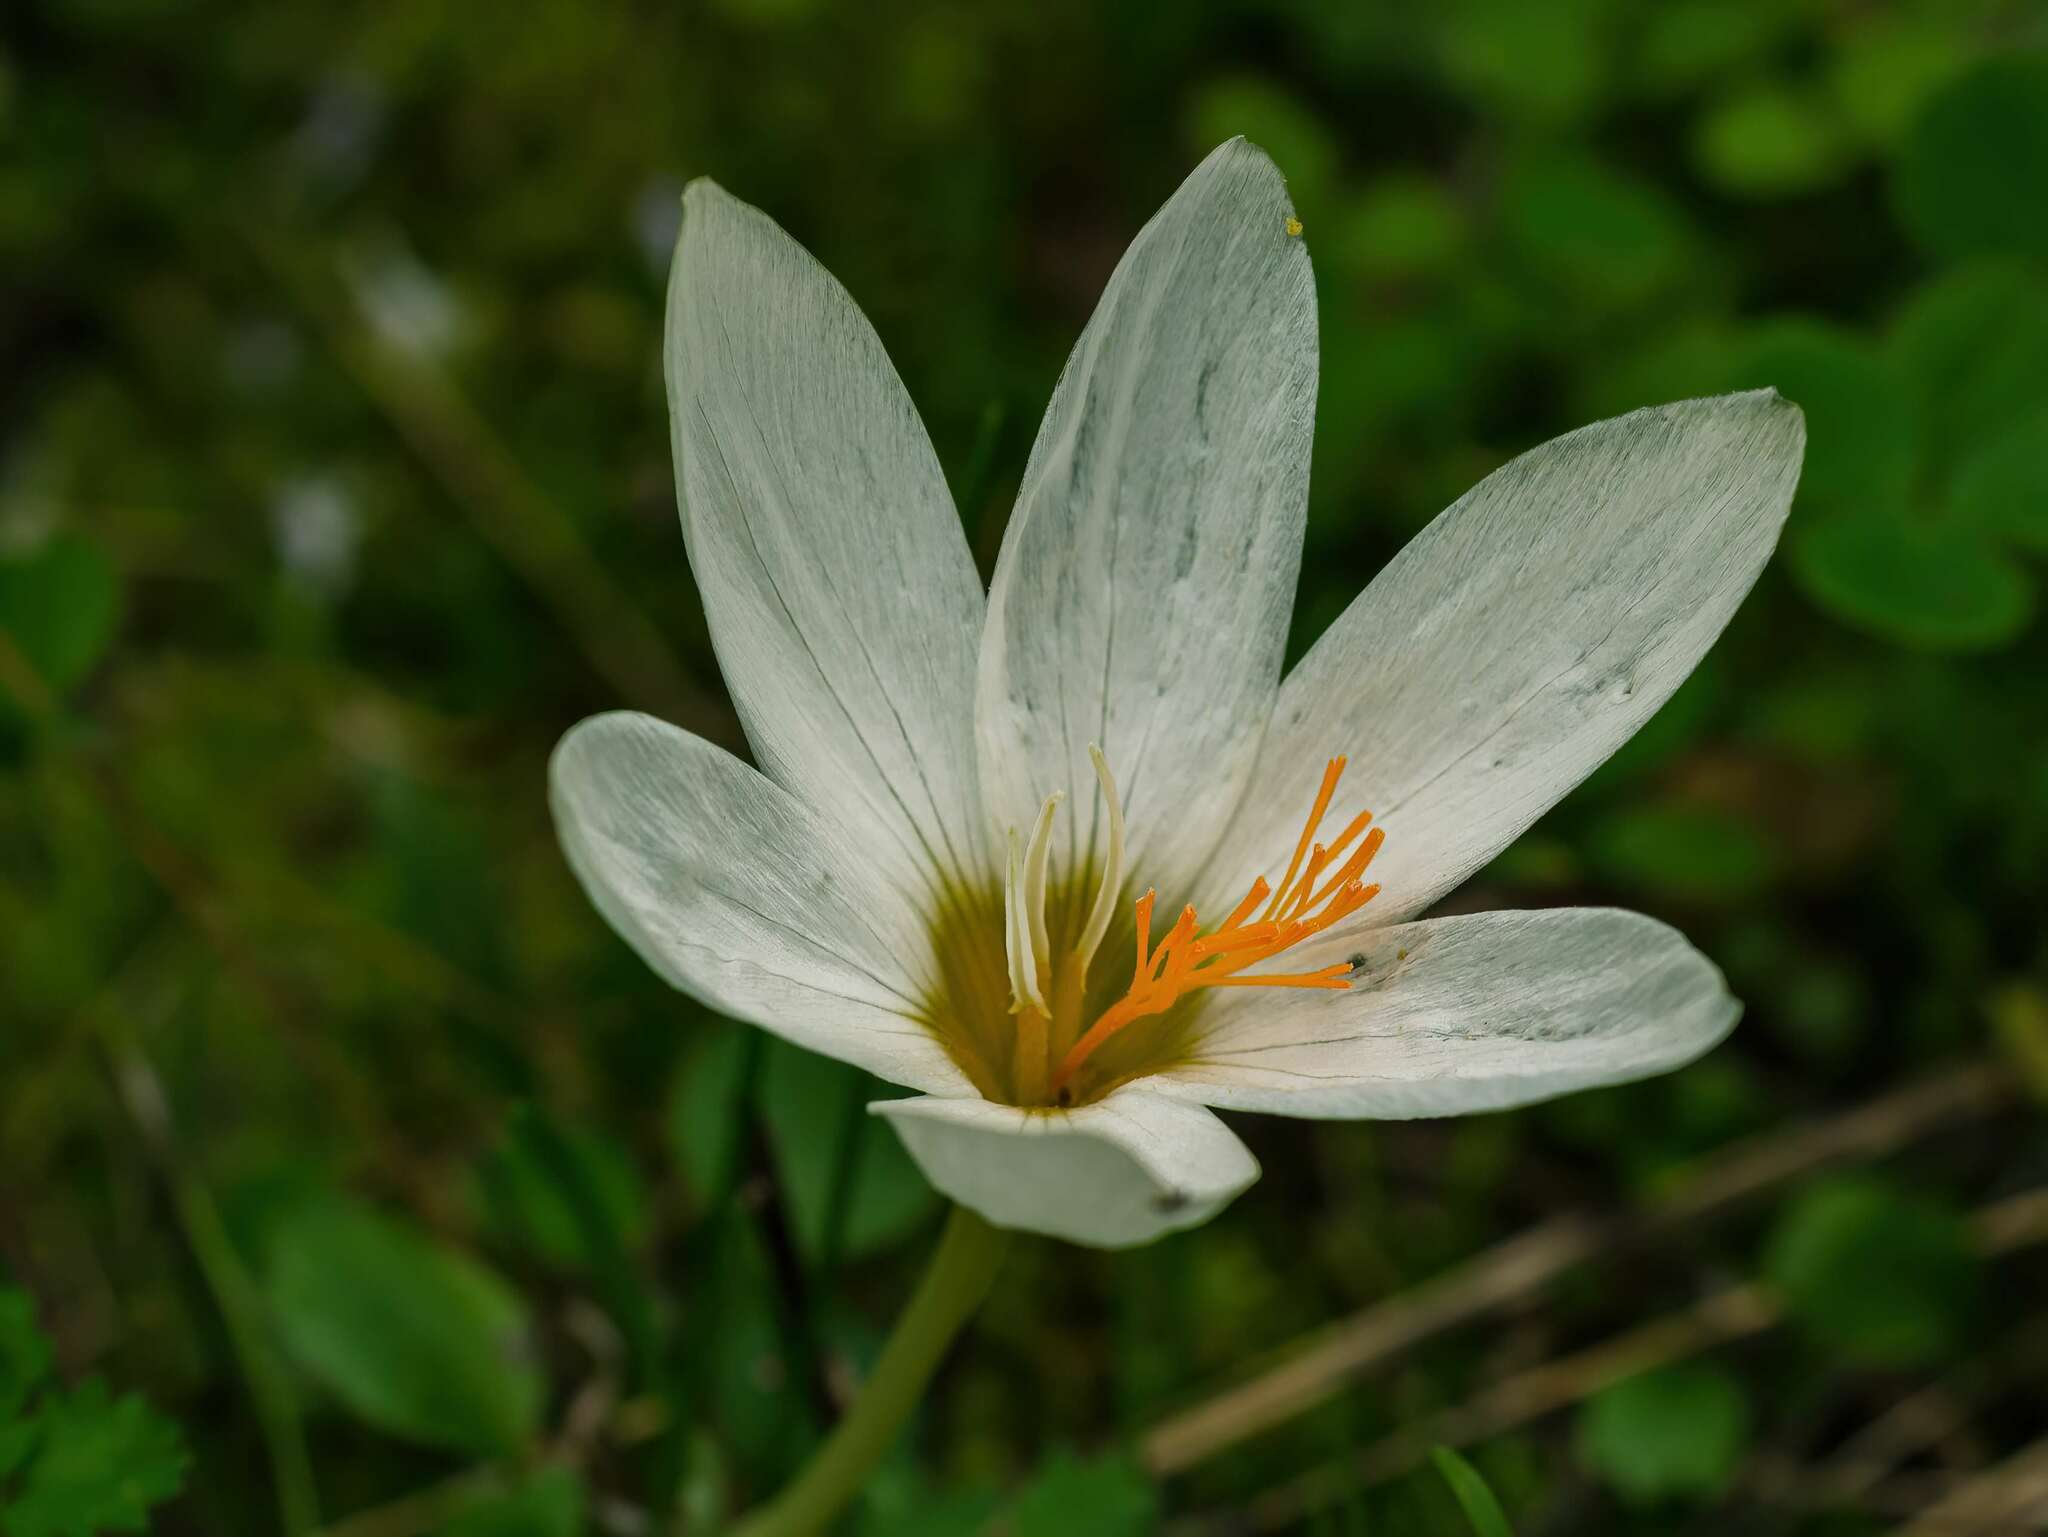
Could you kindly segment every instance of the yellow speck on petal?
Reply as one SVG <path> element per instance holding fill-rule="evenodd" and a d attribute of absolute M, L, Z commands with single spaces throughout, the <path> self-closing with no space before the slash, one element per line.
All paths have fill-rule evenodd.
<path fill-rule="evenodd" d="M 1297 217 L 1290 215 L 1286 220 L 1285 226 L 1286 232 L 1290 237 L 1298 237 L 1302 235 L 1304 227 L 1302 223 Z"/>

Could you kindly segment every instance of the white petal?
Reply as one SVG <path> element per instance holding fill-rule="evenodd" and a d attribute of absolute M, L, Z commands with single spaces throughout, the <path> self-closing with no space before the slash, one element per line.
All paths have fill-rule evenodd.
<path fill-rule="evenodd" d="M 1248 776 L 1277 679 L 1300 558 L 1316 381 L 1317 339 L 1312 270 L 1278 171 L 1260 151 L 1235 140 L 1210 155 L 1131 244 L 1066 366 L 1034 446 L 992 585 L 977 704 L 984 792 L 997 825 L 1026 825 L 1046 793 L 1067 791 L 1057 869 L 1066 874 L 1102 855 L 1108 832 L 1087 747 L 1099 742 L 1125 793 L 1133 869 L 1176 892 L 1210 852 Z"/>
<path fill-rule="evenodd" d="M 1093 1104 L 1070 1111 L 1023 1110 L 975 1099 L 926 1097 L 879 1102 L 870 1108 L 891 1120 L 909 1151 L 937 1190 L 995 1223 L 1101 1248 L 1125 1248 L 1207 1221 L 1258 1178 L 1258 1164 L 1236 1135 L 1209 1111 L 1128 1086 Z"/>
<path fill-rule="evenodd" d="M 1203 888 L 1219 901 L 1288 854 L 1328 758 L 1351 755 L 1341 800 L 1375 809 L 1388 837 L 1371 873 L 1385 888 L 1368 913 L 1386 923 L 1420 911 L 1494 856 L 1634 733 L 1689 673 L 1726 624 L 1774 547 L 1797 481 L 1805 434 L 1799 409 L 1769 390 L 1652 408 L 1587 427 L 1537 447 L 1495 472 L 1419 534 L 1351 605 L 1286 680 L 1265 739 L 1258 777 Z"/>
<path fill-rule="evenodd" d="M 920 890 L 936 871 L 986 876 L 972 739 L 973 677 L 984 607 L 980 583 L 929 439 L 877 337 L 844 289 L 766 216 L 703 180 L 690 185 L 669 294 L 666 365 L 684 531 L 721 666 L 763 772 L 834 821 L 875 827 L 876 857 L 905 890 Z"/>
<path fill-rule="evenodd" d="M 564 737 L 551 762 L 551 800 L 560 837 L 572 868 L 607 921 L 666 981 L 715 1008 L 753 1022 L 799 1045 L 859 1066 L 884 1079 L 931 1092 L 971 1092 L 965 1079 L 917 1016 L 931 955 L 928 933 L 891 887 L 872 880 L 828 823 L 749 766 L 691 734 L 644 715 L 614 713 L 585 720 Z"/>
<path fill-rule="evenodd" d="M 1642 915 L 1607 908 L 1468 914 L 1319 939 L 1288 955 L 1290 972 L 1362 957 L 1361 980 L 1345 991 L 1235 989 L 1209 999 L 1195 1061 L 1145 1082 L 1149 1088 L 1219 1106 L 1314 1117 L 1399 1119 L 1493 1110 L 1664 1072 L 1690 1061 L 1725 1037 L 1741 1013 L 1717 969 L 1670 927 Z"/>

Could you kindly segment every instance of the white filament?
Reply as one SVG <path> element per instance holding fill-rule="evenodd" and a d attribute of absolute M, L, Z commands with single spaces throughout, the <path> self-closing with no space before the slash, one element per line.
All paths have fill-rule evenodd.
<path fill-rule="evenodd" d="M 1004 894 L 1006 956 L 1012 1001 L 1010 1007 L 1014 1014 L 1029 1007 L 1048 1013 L 1037 980 L 1037 962 L 1033 952 L 1031 928 L 1024 899 L 1023 859 L 1016 831 L 1012 829 L 1009 834 Z"/>
<path fill-rule="evenodd" d="M 1034 963 L 1041 962 L 1050 967 L 1051 951 L 1046 912 L 1046 902 L 1051 831 L 1055 813 L 1064 797 L 1062 793 L 1056 792 L 1047 797 L 1041 809 L 1025 854 L 1023 869 L 1023 894 L 1030 930 Z M 1032 977 L 1037 980 L 1036 963 Z"/>
<path fill-rule="evenodd" d="M 1107 805 L 1109 821 L 1109 844 L 1101 881 L 1089 916 L 1075 951 L 1084 974 L 1109 927 L 1121 886 L 1125 830 L 1123 815 L 1115 782 L 1100 748 L 1091 742 L 1088 751 Z"/>

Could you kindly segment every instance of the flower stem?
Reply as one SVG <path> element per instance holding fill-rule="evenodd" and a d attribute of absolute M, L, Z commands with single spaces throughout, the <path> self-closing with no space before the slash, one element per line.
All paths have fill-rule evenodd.
<path fill-rule="evenodd" d="M 905 1419 L 916 1407 L 947 1348 L 986 1296 L 1011 1236 L 962 1207 L 954 1207 L 936 1253 L 855 1404 L 796 1479 L 775 1499 L 736 1526 L 731 1537 L 808 1537 L 821 1532 L 863 1488 L 870 1472 L 892 1445 Z"/>

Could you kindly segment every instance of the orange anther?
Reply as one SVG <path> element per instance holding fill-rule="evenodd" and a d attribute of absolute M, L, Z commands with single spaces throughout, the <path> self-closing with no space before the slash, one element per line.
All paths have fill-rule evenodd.
<path fill-rule="evenodd" d="M 1342 755 L 1330 759 L 1283 880 L 1276 889 L 1259 876 L 1227 920 L 1206 935 L 1199 935 L 1196 908 L 1186 905 L 1156 950 L 1150 945 L 1155 893 L 1149 889 L 1135 904 L 1136 959 L 1130 991 L 1095 1020 L 1063 1058 L 1050 1080 L 1053 1094 L 1060 1098 L 1073 1075 L 1101 1044 L 1137 1019 L 1164 1012 L 1186 994 L 1205 987 L 1237 986 L 1344 990 L 1350 986 L 1348 963 L 1337 963 L 1304 973 L 1245 973 L 1246 968 L 1280 954 L 1321 933 L 1367 903 L 1381 888 L 1359 880 L 1384 840 L 1383 829 L 1369 827 L 1371 812 L 1360 812 L 1331 844 L 1317 844 L 1314 839 L 1348 761 Z M 1348 850 L 1339 867 L 1325 878 L 1325 871 Z M 1248 921 L 1263 900 L 1266 908 L 1257 921 Z"/>

